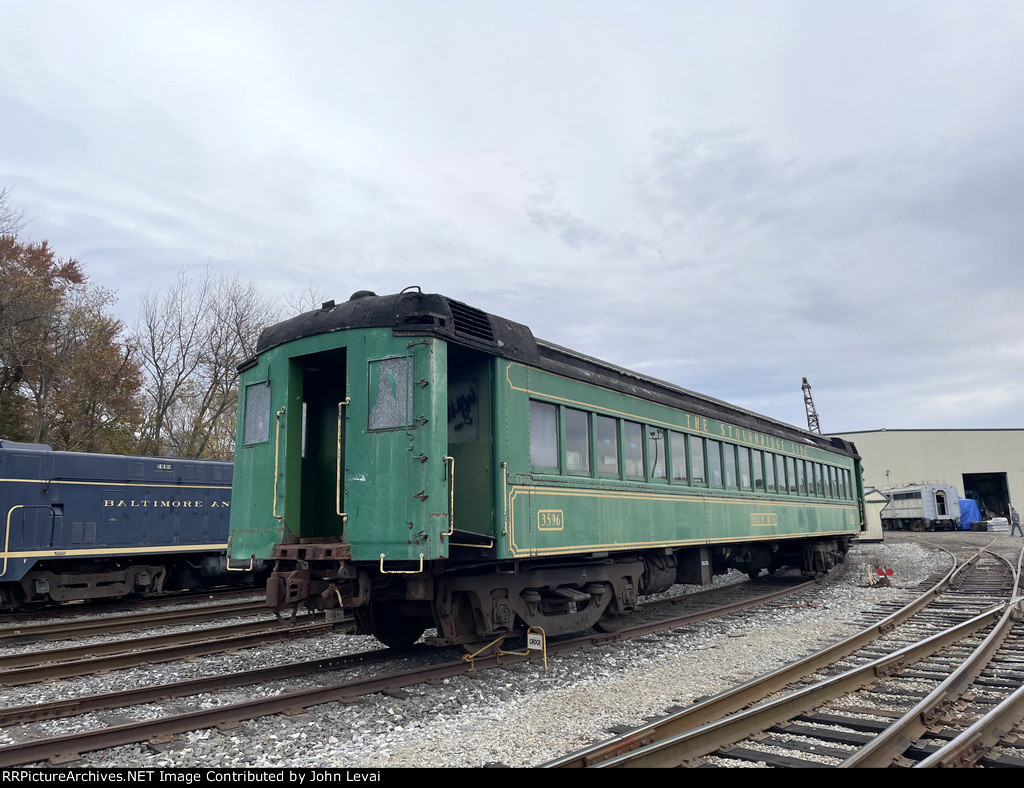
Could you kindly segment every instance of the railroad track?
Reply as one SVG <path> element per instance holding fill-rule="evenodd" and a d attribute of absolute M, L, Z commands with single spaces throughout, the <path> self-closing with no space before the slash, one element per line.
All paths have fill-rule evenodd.
<path fill-rule="evenodd" d="M 93 617 L 73 620 L 64 620 L 54 623 L 19 623 L 0 630 L 0 648 L 31 643 L 61 641 L 90 636 L 99 636 L 215 620 L 220 620 L 242 616 L 259 615 L 266 619 L 274 618 L 263 601 L 244 600 L 229 603 L 198 607 L 176 608 L 145 613 L 132 613 L 120 616 Z"/>
<path fill-rule="evenodd" d="M 545 765 L 552 768 L 591 767 L 606 768 L 629 767 L 728 766 L 745 762 L 777 767 L 821 766 L 854 767 L 965 765 L 1024 765 L 1013 743 L 1017 722 L 1024 718 L 1024 624 L 1020 624 L 1022 600 L 1018 588 L 1020 559 L 1015 567 L 993 554 L 982 552 L 958 567 L 910 606 L 870 625 L 852 638 L 783 669 L 674 714 Z"/>
<path fill-rule="evenodd" d="M 51 605 L 33 611 L 0 610 L 0 627 L 27 625 L 44 621 L 73 619 L 82 615 L 92 617 L 113 613 L 138 611 L 157 607 L 166 609 L 181 605 L 190 605 L 198 602 L 237 599 L 246 599 L 251 601 L 264 598 L 259 591 L 251 588 L 241 589 L 236 587 L 165 593 L 152 597 L 125 598 L 109 601 L 70 602 Z"/>
<path fill-rule="evenodd" d="M 116 641 L 92 642 L 62 648 L 20 652 L 0 656 L 0 685 L 12 687 L 158 663 L 253 647 L 273 642 L 322 634 L 333 629 L 335 625 L 327 623 L 322 615 L 309 615 L 286 621 L 266 618 L 199 630 L 191 630 Z"/>
<path fill-rule="evenodd" d="M 349 679 L 309 689 L 296 690 L 169 716 L 17 743 L 0 748 L 0 767 L 46 762 L 57 764 L 72 761 L 85 752 L 144 741 L 156 741 L 179 734 L 209 727 L 230 727 L 247 720 L 282 713 L 293 714 L 313 706 L 331 702 L 350 703 L 367 694 L 398 691 L 406 687 L 538 659 L 537 653 L 524 650 L 453 659 L 435 664 L 363 678 Z M 327 671 L 344 669 L 355 664 L 395 661 L 395 652 L 384 650 L 228 675 L 24 707 L 0 709 L 0 722 L 6 726 L 118 708 L 165 698 L 182 697 L 218 688 L 249 686 L 304 675 L 326 675 Z M 613 633 L 593 633 L 548 644 L 547 656 L 643 636 L 660 630 L 680 628 L 701 620 L 775 602 L 813 586 L 813 582 L 761 585 L 759 594 L 741 593 L 725 607 L 713 608 L 706 605 L 666 619 L 647 621 Z M 430 655 L 436 659 L 439 650 L 425 648 L 397 655 L 403 658 Z M 669 607 L 677 603 L 669 600 L 658 604 Z"/>

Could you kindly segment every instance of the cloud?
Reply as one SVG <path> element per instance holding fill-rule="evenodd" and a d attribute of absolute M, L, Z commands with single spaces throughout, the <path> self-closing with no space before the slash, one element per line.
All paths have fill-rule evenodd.
<path fill-rule="evenodd" d="M 62 3 L 10 0 L 0 6 L 0 113 L 18 121 L 0 125 L 0 178 L 33 219 L 26 234 L 48 238 L 59 254 L 80 258 L 94 277 L 119 290 L 126 313 L 145 288 L 171 278 L 177 266 L 211 264 L 278 292 L 313 281 L 337 299 L 364 288 L 383 293 L 418 284 L 529 325 L 537 336 L 799 424 L 804 422 L 800 377 L 812 379 L 824 424 L 837 431 L 891 426 L 1019 426 L 1021 360 L 1017 314 L 1024 295 L 1018 257 L 1022 247 L 1024 15 L 1014 4 L 930 5 L 867 2 L 851 7 L 808 2 L 503 4 L 482 2 L 404 3 Z"/>

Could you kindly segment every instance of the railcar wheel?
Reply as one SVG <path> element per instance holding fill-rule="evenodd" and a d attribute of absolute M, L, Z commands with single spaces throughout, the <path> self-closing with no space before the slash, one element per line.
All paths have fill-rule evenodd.
<path fill-rule="evenodd" d="M 594 624 L 594 629 L 606 633 L 612 633 L 617 632 L 624 628 L 628 622 L 629 617 L 624 615 L 605 615 Z"/>
<path fill-rule="evenodd" d="M 388 647 L 400 650 L 409 648 L 418 641 L 427 628 L 426 623 L 421 619 L 408 616 L 399 609 L 398 603 L 392 601 L 372 602 L 369 609 L 369 627 L 374 637 Z"/>

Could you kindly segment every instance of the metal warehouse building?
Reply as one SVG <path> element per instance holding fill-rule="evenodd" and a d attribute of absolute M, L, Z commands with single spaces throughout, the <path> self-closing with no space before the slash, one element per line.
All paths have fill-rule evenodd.
<path fill-rule="evenodd" d="M 1024 513 L 1024 429 L 978 430 L 885 430 L 834 434 L 853 442 L 863 459 L 865 484 L 883 490 L 923 483 L 945 483 L 955 485 L 963 498 L 968 490 L 974 492 L 993 516 L 1007 516 L 1011 504 Z"/>

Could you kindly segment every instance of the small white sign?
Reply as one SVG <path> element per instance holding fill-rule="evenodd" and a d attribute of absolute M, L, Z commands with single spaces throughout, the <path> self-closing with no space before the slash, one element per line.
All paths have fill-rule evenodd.
<path fill-rule="evenodd" d="M 543 650 L 543 636 L 539 633 L 531 633 L 533 632 L 527 634 L 527 642 L 528 650 Z"/>

